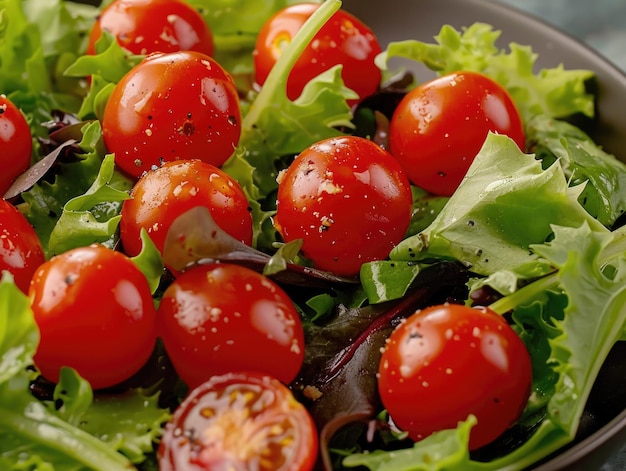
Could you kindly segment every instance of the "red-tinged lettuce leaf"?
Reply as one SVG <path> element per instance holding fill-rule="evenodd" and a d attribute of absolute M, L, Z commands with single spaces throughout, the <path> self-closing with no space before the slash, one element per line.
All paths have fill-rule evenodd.
<path fill-rule="evenodd" d="M 403 299 L 380 304 L 350 308 L 340 305 L 331 319 L 321 325 L 305 324 L 305 341 L 306 345 L 304 366 L 293 386 L 295 390 L 300 392 L 323 436 L 322 449 L 327 450 L 335 433 L 352 422 L 365 422 L 375 416 L 380 409 L 376 376 L 382 346 L 393 328 L 401 319 L 426 306 L 454 299 L 456 294 L 464 300 L 467 271 L 458 264 L 445 262 L 425 268 L 416 279 L 410 290 Z"/>
<path fill-rule="evenodd" d="M 218 261 L 239 264 L 265 274 L 279 283 L 307 287 L 337 285 L 353 285 L 358 283 L 357 279 L 340 277 L 331 273 L 295 263 L 283 257 L 280 249 L 273 257 L 245 244 L 231 236 L 218 226 L 206 207 L 198 206 L 187 211 L 176 218 L 172 223 L 167 234 L 163 251 L 163 261 L 165 265 L 177 271 L 182 271 L 194 265 Z"/>

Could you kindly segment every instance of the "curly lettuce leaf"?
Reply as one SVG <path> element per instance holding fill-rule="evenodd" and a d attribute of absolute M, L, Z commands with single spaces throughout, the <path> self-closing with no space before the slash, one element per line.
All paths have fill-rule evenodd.
<path fill-rule="evenodd" d="M 522 153 L 514 142 L 507 136 L 490 133 L 459 187 L 432 223 L 423 231 L 404 240 L 390 252 L 390 259 L 409 261 L 435 257 L 459 260 L 478 275 L 489 275 L 501 270 L 511 270 L 528 264 L 536 268 L 541 264 L 536 254 L 529 249 L 532 244 L 544 243 L 552 235 L 552 225 L 577 226 L 586 221 L 597 231 L 607 231 L 577 201 L 581 187 L 570 188 L 560 166 L 554 165 L 544 171 L 533 155 Z M 546 266 L 546 272 L 551 268 Z"/>
<path fill-rule="evenodd" d="M 144 58 L 144 56 L 132 54 L 123 48 L 119 44 L 111 34 L 105 31 L 95 45 L 96 55 L 81 55 L 63 71 L 66 77 L 75 77 L 79 78 L 90 77 L 90 88 L 77 113 L 80 119 L 101 118 L 109 96 L 116 83 L 127 73 Z"/>
<path fill-rule="evenodd" d="M 63 69 L 82 52 L 82 39 L 90 27 L 96 11 L 95 7 L 84 5 L 80 6 L 60 0 L 0 0 L 0 13 L 2 20 L 0 27 L 0 89 L 26 114 L 34 136 L 45 136 L 46 130 L 39 124 L 51 119 L 51 110 L 56 109 L 73 112 L 79 109 L 85 90 L 82 81 L 63 76 Z"/>
<path fill-rule="evenodd" d="M 0 384 L 8 381 L 14 376 L 25 369 L 31 362 L 39 341 L 39 334 L 30 310 L 29 302 L 26 296 L 21 293 L 14 283 L 12 274 L 3 270 L 0 281 Z"/>
<path fill-rule="evenodd" d="M 57 254 L 77 247 L 89 245 L 97 242 L 113 246 L 113 239 L 120 220 L 120 204 L 130 197 L 128 191 L 132 185 L 128 180 L 117 181 L 122 188 L 115 188 L 114 171 L 115 171 L 113 154 L 107 154 L 103 160 L 99 171 L 92 185 L 84 194 L 74 197 L 65 203 L 61 215 L 51 233 L 48 243 L 48 251 Z M 101 205 L 105 205 L 102 212 Z M 100 217 L 104 213 L 105 218 Z"/>
<path fill-rule="evenodd" d="M 105 157 L 101 139 L 100 125 L 98 121 L 85 123 L 82 129 L 83 136 L 79 146 L 83 153 L 75 154 L 76 161 L 58 163 L 61 170 L 56 173 L 53 181 L 42 180 L 29 190 L 21 194 L 26 204 L 23 212 L 34 227 L 48 257 L 79 245 L 86 245 L 95 242 L 114 244 L 122 202 L 126 199 L 133 182 L 116 170 L 112 156 Z"/>
<path fill-rule="evenodd" d="M 363 465 L 372 470 L 388 470 L 406 471 L 419 469 L 438 470 L 512 470 L 525 469 L 571 442 L 575 437 L 583 411 L 596 377 L 608 353 L 621 336 L 626 322 L 626 270 L 625 241 L 626 229 L 622 228 L 614 233 L 596 231 L 584 220 L 579 227 L 553 226 L 554 237 L 549 243 L 532 245 L 531 249 L 557 269 L 557 272 L 527 285 L 510 296 L 498 301 L 490 306 L 497 312 L 505 313 L 512 309 L 514 318 L 535 324 L 534 340 L 522 335 L 525 342 L 531 342 L 530 353 L 537 356 L 532 363 L 542 361 L 541 370 L 537 370 L 545 387 L 543 399 L 538 403 L 532 397 L 527 408 L 542 409 L 543 418 L 534 426 L 530 422 L 530 438 L 505 455 L 488 461 L 476 461 L 468 458 L 464 444 L 457 441 L 454 450 L 450 450 L 450 437 L 460 436 L 468 426 L 467 422 L 461 423 L 456 430 L 447 430 L 414 444 L 413 448 L 386 452 L 380 451 L 352 455 L 344 459 L 343 464 L 349 466 Z M 560 292 L 557 298 L 544 295 L 549 291 Z"/>
<path fill-rule="evenodd" d="M 533 116 L 541 114 L 552 117 L 561 118 L 580 113 L 590 117 L 594 117 L 594 96 L 586 91 L 586 83 L 595 76 L 590 70 L 567 70 L 561 65 L 534 73 L 534 67 L 537 57 L 530 47 L 510 42 L 508 52 L 497 47 L 496 42 L 501 33 L 488 24 L 477 22 L 460 31 L 449 25 L 444 25 L 435 37 L 436 44 L 413 40 L 391 42 L 386 49 L 377 58 L 377 63 L 381 69 L 386 70 L 390 59 L 397 57 L 419 62 L 441 75 L 460 70 L 470 70 L 486 74 L 506 88 L 512 96 L 524 120 L 528 122 Z"/>
<path fill-rule="evenodd" d="M 626 164 L 603 150 L 582 130 L 568 122 L 552 119 L 546 116 L 537 116 L 527 124 L 527 138 L 533 151 L 546 167 L 557 161 L 563 169 L 566 178 L 571 186 L 587 182 L 578 199 L 582 206 L 593 216 L 608 228 L 612 227 L 620 216 L 626 212 Z"/>
<path fill-rule="evenodd" d="M 4 272 L 0 285 L 0 326 L 5 326 L 0 331 L 0 463 L 1 469 L 79 470 L 128 471 L 135 468 L 133 464 L 142 463 L 153 450 L 162 429 L 162 424 L 171 417 L 169 411 L 159 407 L 156 394 L 147 394 L 139 389 L 131 389 L 121 394 L 94 394 L 88 382 L 70 368 L 62 369 L 59 382 L 54 389 L 52 401 L 40 401 L 31 394 L 29 384 L 34 374 L 31 370 L 35 351 L 39 340 L 39 333 L 27 297 L 16 287 L 10 274 Z"/>

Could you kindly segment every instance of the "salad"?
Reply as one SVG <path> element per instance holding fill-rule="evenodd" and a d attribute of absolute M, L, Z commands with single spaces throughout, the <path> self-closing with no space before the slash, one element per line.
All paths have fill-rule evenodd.
<path fill-rule="evenodd" d="M 525 469 L 574 441 L 593 382 L 612 347 L 624 338 L 626 229 L 624 225 L 626 165 L 594 142 L 586 130 L 594 118 L 593 71 L 556 68 L 533 71 L 536 56 L 528 46 L 511 43 L 506 51 L 495 46 L 500 32 L 480 22 L 458 30 L 445 24 L 431 43 L 407 38 L 375 51 L 376 90 L 351 90 L 339 64 L 307 80 L 292 97 L 287 77 L 318 31 L 342 8 L 339 0 L 322 1 L 283 50 L 260 84 L 253 81 L 256 40 L 269 16 L 298 1 L 188 1 L 211 27 L 211 60 L 185 51 L 182 76 L 195 74 L 198 63 L 218 73 L 210 77 L 224 111 L 218 134 L 226 137 L 236 125 L 241 131 L 226 148 L 214 152 L 210 179 L 219 182 L 244 211 L 223 219 L 195 205 L 175 218 L 159 236 L 144 229 L 123 240 L 140 209 L 125 214 L 143 191 L 159 213 L 167 214 L 169 203 L 159 200 L 154 187 L 179 196 L 186 189 L 180 163 L 144 162 L 135 149 L 159 134 L 158 119 L 183 109 L 189 115 L 179 132 L 188 135 L 205 130 L 173 84 L 171 107 L 154 110 L 139 142 L 116 106 L 129 100 L 129 91 L 110 99 L 147 60 L 158 74 L 174 64 L 121 45 L 112 34 L 104 32 L 91 44 L 90 31 L 107 4 L 93 6 L 61 0 L 0 0 L 0 90 L 25 116 L 33 139 L 32 162 L 7 188 L 4 200 L 31 224 L 20 228 L 20 238 L 41 243 L 40 267 L 30 283 L 5 270 L 0 285 L 0 463 L 1 469 L 64 470 L 165 469 L 159 458 L 176 452 L 158 448 L 167 441 L 192 442 L 203 431 L 170 425 L 189 414 L 181 406 L 200 403 L 205 395 L 217 396 L 248 380 L 244 404 L 265 400 L 261 409 L 282 414 L 260 446 L 280 456 L 276 443 L 296 443 L 302 469 Z M 423 84 L 406 63 L 420 63 L 444 78 L 460 72 L 485 76 L 511 96 L 523 124 L 522 144 L 502 132 L 488 132 L 460 181 L 447 190 L 425 189 L 407 180 L 394 160 L 382 166 L 381 148 L 393 147 L 390 124 L 403 99 Z M 319 259 L 328 249 L 305 251 L 306 231 L 290 236 L 294 215 L 281 216 L 292 196 L 283 195 L 290 164 L 304 154 L 306 165 L 347 143 L 376 156 L 379 177 L 394 190 L 386 209 L 406 208 L 406 227 L 400 210 L 388 228 L 379 218 L 380 233 L 403 227 L 393 244 L 371 237 L 383 251 L 356 265 L 340 251 L 327 263 Z M 416 314 L 424 315 L 437 308 L 440 317 L 480 315 L 480 329 L 498 334 L 493 358 L 519 365 L 485 386 L 489 368 L 485 359 L 457 346 L 454 334 L 444 344 L 450 362 L 466 357 L 476 361 L 462 375 L 446 367 L 439 373 L 453 378 L 449 392 L 429 388 L 438 377 L 418 377 L 423 397 L 436 402 L 416 408 L 451 417 L 446 424 L 412 434 L 397 407 L 416 411 L 412 400 L 380 389 L 391 354 L 397 333 L 407 329 L 410 339 L 423 335 L 410 327 Z M 139 328 L 131 323 L 93 335 L 87 323 L 80 339 L 65 336 L 91 312 L 104 316 L 114 310 L 103 297 L 119 279 L 142 296 Z M 189 351 L 207 348 L 187 329 L 178 330 L 192 284 L 213 304 L 211 315 L 237 328 L 204 352 L 214 360 L 191 359 Z M 252 292 L 261 302 L 280 306 L 275 335 L 288 337 L 288 350 L 275 349 L 268 336 L 244 336 L 239 310 L 226 320 L 218 301 L 233 298 L 239 308 L 251 310 Z M 69 267 L 76 252 L 113 268 L 79 276 L 65 271 L 64 284 L 82 289 L 74 298 L 59 296 L 59 318 L 40 307 L 52 259 Z M 490 437 L 476 446 L 476 431 L 491 423 L 470 412 L 459 419 L 444 400 L 453 394 L 458 402 L 469 396 L 488 397 L 515 415 Z M 229 419 L 224 440 L 238 450 L 257 439 L 245 419 L 233 420 L 227 408 L 243 408 L 240 403 L 215 409 Z M 60 352 L 75 348 L 96 352 L 102 363 L 83 374 L 65 364 Z M 354 197 L 342 210 L 357 233 L 370 207 Z M 314 232 L 324 234 L 341 225 L 339 218 L 320 218 Z M 337 193 L 328 172 L 317 188 L 329 195 Z M 169 141 L 158 140 L 146 155 L 161 155 Z M 199 452 L 194 467 L 211 461 L 214 451 Z M 358 255 L 367 238 L 343 244 Z M 267 375 L 232 370 L 238 361 Z M 122 168 L 116 158 L 125 152 L 132 165 Z M 44 333 L 52 331 L 57 343 L 43 345 Z M 274 403 L 258 392 L 271 384 Z M 516 385 L 505 391 L 491 391 L 513 379 Z M 474 326 L 469 336 L 487 338 Z M 147 175 L 162 178 L 149 186 Z"/>

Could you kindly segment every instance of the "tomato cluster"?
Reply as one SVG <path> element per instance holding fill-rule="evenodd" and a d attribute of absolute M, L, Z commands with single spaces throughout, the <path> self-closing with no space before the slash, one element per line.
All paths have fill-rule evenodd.
<path fill-rule="evenodd" d="M 144 248 L 144 232 L 162 254 L 169 229 L 177 218 L 194 207 L 206 207 L 218 226 L 242 244 L 252 247 L 254 224 L 249 196 L 238 181 L 221 168 L 237 149 L 241 136 L 242 109 L 239 92 L 231 74 L 212 57 L 214 47 L 211 31 L 199 13 L 180 0 L 115 0 L 104 9 L 94 25 L 86 52 L 96 54 L 98 40 L 105 30 L 130 52 L 147 56 L 114 86 L 101 118 L 102 140 L 108 152 L 115 154 L 116 167 L 135 183 L 122 207 L 117 248 L 96 244 L 71 250 L 47 259 L 32 226 L 10 201 L 0 204 L 0 270 L 8 271 L 28 297 L 42 338 L 33 362 L 45 379 L 56 382 L 62 367 L 72 367 L 96 389 L 115 387 L 136 375 L 161 341 L 180 379 L 190 391 L 165 429 L 158 453 L 161 469 L 212 469 L 254 463 L 255 469 L 312 469 L 317 458 L 317 433 L 310 415 L 288 388 L 304 366 L 305 334 L 299 310 L 280 284 L 250 268 L 213 260 L 191 266 L 181 272 L 165 266 L 167 284 L 157 298 L 134 259 Z M 523 149 L 525 139 L 521 119 L 507 91 L 486 76 L 471 72 L 460 72 L 417 86 L 403 97 L 389 123 L 389 150 L 368 138 L 348 135 L 321 140 L 293 155 L 278 177 L 271 225 L 280 244 L 301 241 L 303 261 L 320 270 L 357 280 L 362 264 L 383 259 L 406 235 L 411 219 L 413 185 L 435 194 L 452 195 L 489 132 L 507 133 Z M 416 441 L 474 415 L 478 421 L 470 440 L 472 450 L 490 442 L 518 418 L 528 398 L 531 376 L 529 355 L 520 339 L 503 318 L 489 311 L 444 304 L 415 313 L 394 331 L 384 349 L 379 371 L 379 394 L 394 423 Z M 373 60 L 381 50 L 374 33 L 357 19 L 341 9 L 322 28 L 295 65 L 287 82 L 287 96 L 295 101 L 308 81 L 330 67 L 341 64 L 344 82 L 359 95 L 354 105 L 378 91 L 382 75 Z M 319 5 L 299 3 L 274 14 L 259 33 L 253 55 L 256 85 L 262 87 L 276 60 Z M 0 96 L 0 152 L 5 170 L 0 179 L 2 192 L 30 165 L 33 141 L 25 116 L 4 96 Z M 466 394 L 470 383 L 475 395 Z"/>

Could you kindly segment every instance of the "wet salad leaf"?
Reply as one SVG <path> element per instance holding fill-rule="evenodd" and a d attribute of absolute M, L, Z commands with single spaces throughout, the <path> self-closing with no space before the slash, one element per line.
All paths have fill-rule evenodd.
<path fill-rule="evenodd" d="M 509 51 L 502 49 L 496 44 L 501 32 L 484 23 L 475 23 L 459 31 L 449 25 L 444 25 L 435 37 L 436 44 L 410 39 L 390 43 L 386 51 L 378 57 L 379 66 L 384 69 L 392 57 L 399 57 L 419 62 L 441 75 L 459 70 L 470 70 L 486 74 L 504 86 L 512 96 L 522 116 L 527 121 L 537 114 L 557 118 L 569 117 L 578 113 L 591 117 L 595 115 L 593 94 L 587 92 L 586 83 L 594 78 L 593 72 L 586 70 L 568 70 L 561 66 L 541 70 L 535 74 L 534 67 L 537 56 L 530 47 L 514 43 L 509 44 Z"/>
<path fill-rule="evenodd" d="M 244 185 L 255 219 L 254 249 L 245 251 L 231 241 L 219 245 L 217 256 L 193 230 L 197 215 L 181 224 L 189 237 L 185 264 L 212 257 L 256 266 L 287 286 L 306 323 L 307 365 L 291 387 L 310 408 L 322 433 L 322 466 L 379 470 L 452 469 L 517 469 L 529 466 L 573 440 L 593 381 L 613 344 L 624 337 L 626 319 L 624 284 L 626 229 L 615 229 L 624 210 L 625 166 L 593 143 L 587 134 L 565 120 L 577 114 L 593 117 L 595 100 L 586 87 L 594 78 L 593 71 L 556 68 L 533 72 L 536 56 L 529 47 L 511 43 L 507 52 L 496 47 L 500 32 L 480 22 L 459 31 L 444 24 L 432 44 L 411 39 L 390 44 L 377 60 L 383 69 L 396 57 L 417 61 L 440 74 L 461 69 L 481 71 L 508 88 L 523 113 L 529 139 L 528 153 L 521 152 L 507 137 L 490 134 L 459 190 L 450 198 L 435 198 L 414 187 L 414 216 L 406 239 L 383 261 L 365 264 L 358 280 L 345 281 L 310 269 L 298 257 L 299 245 L 279 245 L 271 221 L 277 174 L 295 154 L 319 139 L 364 130 L 345 100 L 355 96 L 342 82 L 338 66 L 311 80 L 300 98 L 291 102 L 285 95 L 286 77 L 303 48 L 342 2 L 326 0 L 285 52 L 261 91 L 253 90 L 249 82 L 253 41 L 265 18 L 293 0 L 192 0 L 212 26 L 219 59 L 235 78 L 242 91 L 243 129 L 241 143 L 223 168 Z M 99 8 L 59 0 L 0 0 L 0 87 L 26 112 L 37 143 L 32 161 L 44 160 L 44 171 L 19 193 L 19 207 L 36 229 L 48 257 L 77 244 L 101 241 L 115 247 L 121 205 L 132 183 L 117 171 L 103 146 L 98 119 L 114 84 L 143 57 L 130 55 L 105 33 L 94 57 L 83 56 L 86 34 Z M 470 454 L 466 444 L 475 419 L 470 416 L 455 429 L 441 431 L 414 445 L 393 431 L 378 401 L 375 374 L 380 348 L 393 326 L 411 312 L 430 302 L 470 302 L 481 289 L 493 293 L 492 309 L 509 317 L 533 357 L 533 394 L 522 417 L 492 448 Z M 170 407 L 175 388 L 157 367 L 148 372 L 149 384 L 117 391 L 95 392 L 72 370 L 65 370 L 58 386 L 38 395 L 32 358 L 39 336 L 26 298 L 5 274 L 0 287 L 0 469 L 153 469 L 156 443 L 171 409 L 160 404 L 166 388 Z M 148 277 L 157 303 L 164 262 L 144 233 L 144 249 L 134 260 Z M 59 110 L 74 118 L 55 133 L 48 132 Z M 385 119 L 373 112 L 374 138 L 383 140 Z M 393 89 L 394 104 L 406 90 Z"/>

